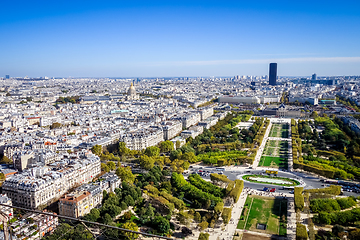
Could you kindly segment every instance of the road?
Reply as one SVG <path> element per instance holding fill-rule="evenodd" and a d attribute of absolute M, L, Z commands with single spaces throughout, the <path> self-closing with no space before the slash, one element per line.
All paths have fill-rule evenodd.
<path fill-rule="evenodd" d="M 295 179 L 303 181 L 305 185 L 304 189 L 322 188 L 326 187 L 323 182 L 319 181 L 323 178 L 318 177 L 318 176 L 307 173 L 292 171 L 293 172 L 278 171 L 278 176 L 283 177 Z M 232 166 L 228 167 L 224 167 L 225 171 L 222 173 L 227 176 L 231 180 L 239 179 L 239 176 L 246 173 L 250 175 L 253 174 L 257 174 L 264 173 L 267 168 L 263 168 L 251 169 L 245 167 Z M 289 193 L 289 190 L 280 190 L 281 186 L 271 184 L 255 183 L 244 181 L 244 187 L 246 187 L 257 190 L 262 189 L 266 186 L 267 187 L 274 187 L 277 191 Z M 196 165 L 189 170 L 193 171 L 198 170 L 201 166 L 203 170 L 208 171 L 212 171 L 218 173 L 215 167 L 211 167 Z M 352 192 L 344 192 L 344 196 L 360 196 L 360 194 Z M 202 177 L 207 180 L 210 180 L 210 177 Z M 273 170 L 275 169 L 270 169 Z"/>

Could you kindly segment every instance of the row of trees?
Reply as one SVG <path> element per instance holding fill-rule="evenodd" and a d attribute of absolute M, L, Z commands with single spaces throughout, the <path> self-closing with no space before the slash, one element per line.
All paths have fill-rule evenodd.
<path fill-rule="evenodd" d="M 303 211 L 304 209 L 304 196 L 302 195 L 303 189 L 303 187 L 295 187 L 294 190 L 294 198 L 295 210 L 298 210 Z"/>
<path fill-rule="evenodd" d="M 252 143 L 257 133 L 261 127 L 264 122 L 264 118 L 260 117 L 256 117 L 255 120 L 255 121 L 251 127 L 248 130 L 244 128 L 244 129 L 241 130 L 241 134 L 243 135 L 243 138 L 246 143 Z"/>
<path fill-rule="evenodd" d="M 210 152 L 202 154 L 197 155 L 197 160 L 200 161 L 204 162 L 206 164 L 212 164 L 227 165 L 230 163 L 246 162 L 250 161 L 248 157 L 247 156 L 247 151 L 243 151 L 233 150 L 231 151 L 227 151 L 219 152 L 221 151 L 215 152 Z"/>
<path fill-rule="evenodd" d="M 175 187 L 183 192 L 184 192 L 184 197 L 190 201 L 195 205 L 205 206 L 208 205 L 210 209 L 213 209 L 217 203 L 222 202 L 222 199 L 211 194 L 203 191 L 199 189 L 185 180 L 183 176 L 183 175 L 178 174 L 173 172 L 172 174 L 171 181 L 172 186 Z"/>
<path fill-rule="evenodd" d="M 205 192 L 207 192 L 217 197 L 223 198 L 225 194 L 225 189 L 223 188 L 221 188 L 213 184 L 202 179 L 199 175 L 195 174 L 193 174 L 188 177 L 189 182 L 196 187 Z"/>

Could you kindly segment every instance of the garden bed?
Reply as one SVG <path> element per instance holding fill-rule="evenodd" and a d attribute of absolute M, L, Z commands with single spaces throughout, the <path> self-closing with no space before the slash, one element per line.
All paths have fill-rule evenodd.
<path fill-rule="evenodd" d="M 270 184 L 284 186 L 296 186 L 300 184 L 298 181 L 288 178 L 277 177 L 273 177 L 262 175 L 246 175 L 242 177 L 245 181 L 246 181 L 258 183 Z"/>

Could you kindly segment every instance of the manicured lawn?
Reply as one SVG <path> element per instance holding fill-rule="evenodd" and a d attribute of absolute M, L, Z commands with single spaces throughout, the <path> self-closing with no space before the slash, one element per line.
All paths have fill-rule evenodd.
<path fill-rule="evenodd" d="M 251 206 L 252 198 L 248 197 L 246 198 L 248 199 L 246 199 L 242 213 L 242 214 L 238 223 L 237 227 L 238 229 L 242 229 L 244 228 L 246 219 L 248 215 L 250 206 Z"/>
<path fill-rule="evenodd" d="M 252 207 L 248 210 L 248 217 L 244 215 L 244 220 L 240 220 L 238 224 L 238 229 L 244 229 L 244 225 L 246 224 L 245 229 L 247 230 L 267 233 L 270 234 L 282 235 L 286 235 L 286 227 L 284 230 L 284 226 L 286 226 L 286 219 L 287 207 L 286 209 L 287 200 L 277 199 L 258 196 L 253 195 L 248 197 L 246 201 L 248 207 Z M 266 230 L 257 230 L 257 223 L 268 225 L 267 226 Z M 281 221 L 285 221 L 285 223 L 280 223 Z M 246 222 L 246 217 L 248 218 Z"/>
<path fill-rule="evenodd" d="M 259 163 L 259 166 L 267 166 L 277 168 L 287 168 L 288 166 L 288 159 L 286 158 L 274 157 L 266 156 L 262 156 Z"/>
<path fill-rule="evenodd" d="M 267 166 L 277 168 L 287 168 L 288 166 L 288 141 L 270 140 L 268 140 L 259 163 L 259 166 Z"/>
<path fill-rule="evenodd" d="M 277 137 L 288 138 L 289 134 L 289 125 L 287 124 L 273 124 L 269 135 L 271 137 Z"/>

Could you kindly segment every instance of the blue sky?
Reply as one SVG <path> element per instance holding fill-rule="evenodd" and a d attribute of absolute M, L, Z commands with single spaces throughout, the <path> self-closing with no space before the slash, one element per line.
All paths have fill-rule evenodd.
<path fill-rule="evenodd" d="M 308 76 L 316 72 L 319 76 L 332 75 L 360 75 L 360 1 L 275 1 L 210 1 L 135 1 L 105 1 L 14 1 L 1 1 L 0 28 L 0 75 L 39 77 L 43 76 L 56 77 L 80 76 L 99 77 L 149 77 L 262 75 L 268 74 L 268 62 L 278 62 L 278 74 L 282 76 Z"/>

